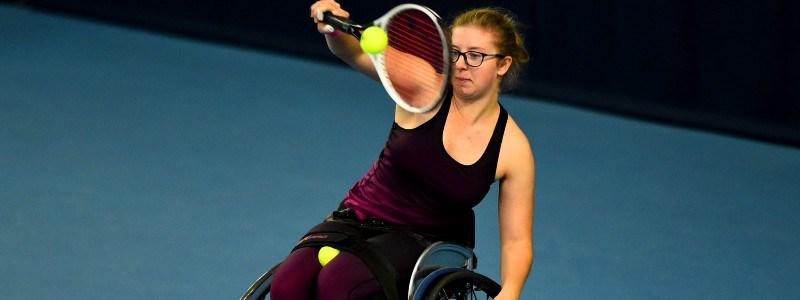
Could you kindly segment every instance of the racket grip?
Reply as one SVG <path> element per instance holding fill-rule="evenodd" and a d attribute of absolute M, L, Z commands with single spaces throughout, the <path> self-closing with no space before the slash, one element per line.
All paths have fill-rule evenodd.
<path fill-rule="evenodd" d="M 360 31 L 364 29 L 364 27 L 360 25 L 353 23 L 351 20 L 339 17 L 334 15 L 330 12 L 325 12 L 323 15 L 323 22 L 330 25 L 336 29 L 344 32 L 354 36 L 360 40 Z"/>

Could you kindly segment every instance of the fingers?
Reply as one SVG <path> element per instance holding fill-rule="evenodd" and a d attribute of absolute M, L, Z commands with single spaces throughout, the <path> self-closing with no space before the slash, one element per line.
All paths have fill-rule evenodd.
<path fill-rule="evenodd" d="M 324 34 L 333 32 L 334 28 L 328 25 L 323 22 L 323 17 L 325 12 L 330 12 L 335 15 L 345 18 L 349 18 L 349 13 L 341 8 L 340 4 L 333 0 L 320 0 L 311 5 L 310 10 L 310 16 L 314 21 L 317 25 L 318 31 Z"/>

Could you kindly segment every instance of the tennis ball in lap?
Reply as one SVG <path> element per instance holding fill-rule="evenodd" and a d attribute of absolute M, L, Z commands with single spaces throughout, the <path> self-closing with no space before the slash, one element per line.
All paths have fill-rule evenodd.
<path fill-rule="evenodd" d="M 339 250 L 328 246 L 324 246 L 319 250 L 318 255 L 318 259 L 320 263 L 323 267 L 327 265 L 333 258 L 337 256 L 340 252 Z"/>
<path fill-rule="evenodd" d="M 371 26 L 366 29 L 362 34 L 361 38 L 360 43 L 362 50 L 368 53 L 373 54 L 377 54 L 385 50 L 388 44 L 388 37 L 385 31 L 379 27 L 375 26 Z"/>

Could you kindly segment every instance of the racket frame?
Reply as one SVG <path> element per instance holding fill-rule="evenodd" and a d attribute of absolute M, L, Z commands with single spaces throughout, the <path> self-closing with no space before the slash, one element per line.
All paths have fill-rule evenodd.
<path fill-rule="evenodd" d="M 374 66 L 380 80 L 386 91 L 396 104 L 406 111 L 419 114 L 428 112 L 435 108 L 443 99 L 445 92 L 447 88 L 451 69 L 451 63 L 449 58 L 450 44 L 448 36 L 444 29 L 441 19 L 434 11 L 427 7 L 416 4 L 402 4 L 393 8 L 379 18 L 373 21 L 373 25 L 379 27 L 386 32 L 391 19 L 396 15 L 406 10 L 416 10 L 425 14 L 434 24 L 438 32 L 440 40 L 443 46 L 442 51 L 443 64 L 442 75 L 445 81 L 439 92 L 439 97 L 430 104 L 424 107 L 415 107 L 408 104 L 396 90 L 392 84 L 387 71 L 385 61 L 384 52 L 380 52 L 375 54 L 367 53 Z M 349 34 L 359 39 L 361 38 L 360 32 L 367 28 L 368 26 L 357 24 L 349 20 L 337 17 L 328 12 L 324 14 L 324 19 L 323 21 L 337 29 Z"/>

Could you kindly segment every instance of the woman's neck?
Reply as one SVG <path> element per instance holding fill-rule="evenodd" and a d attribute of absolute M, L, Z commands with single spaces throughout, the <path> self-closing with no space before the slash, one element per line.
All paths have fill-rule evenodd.
<path fill-rule="evenodd" d="M 454 112 L 471 124 L 477 123 L 486 118 L 494 116 L 499 109 L 498 96 L 489 96 L 476 99 L 463 99 L 454 94 L 450 112 Z"/>

